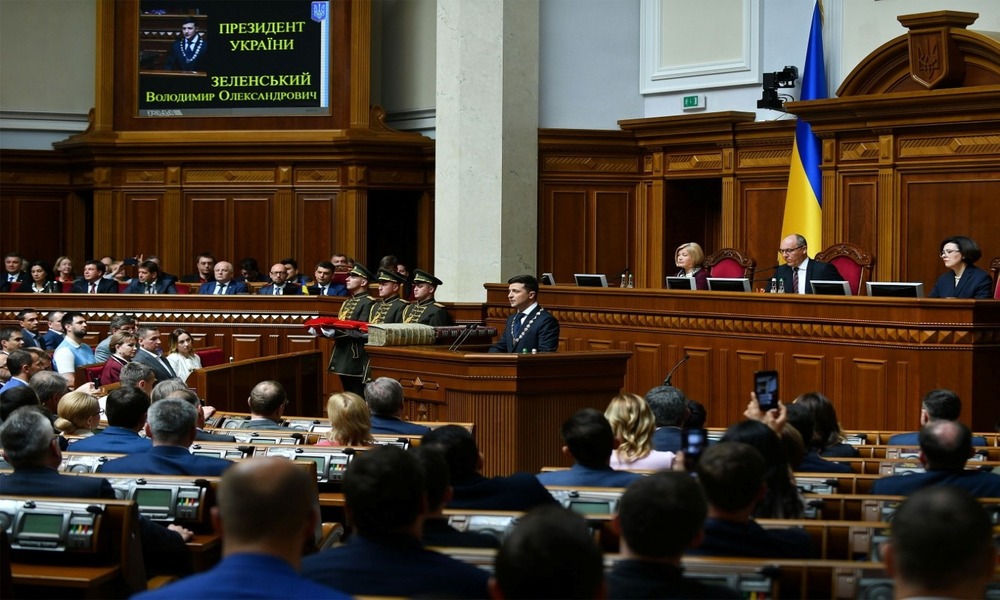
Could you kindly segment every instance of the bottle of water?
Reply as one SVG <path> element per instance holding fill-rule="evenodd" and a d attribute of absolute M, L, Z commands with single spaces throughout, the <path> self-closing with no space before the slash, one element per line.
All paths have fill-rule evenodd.
<path fill-rule="evenodd" d="M 770 293 L 778 293 L 777 285 L 777 281 L 776 277 L 771 279 L 770 288 Z"/>
<path fill-rule="evenodd" d="M 621 276 L 620 287 L 624 289 L 627 285 L 627 275 L 624 271 Z"/>
<path fill-rule="evenodd" d="M 628 283 L 627 287 L 630 288 L 634 288 L 634 277 L 632 273 L 629 273 L 628 278 Z"/>
<path fill-rule="evenodd" d="M 785 292 L 784 280 L 782 278 L 778 283 L 778 293 L 780 294 L 784 294 Z"/>

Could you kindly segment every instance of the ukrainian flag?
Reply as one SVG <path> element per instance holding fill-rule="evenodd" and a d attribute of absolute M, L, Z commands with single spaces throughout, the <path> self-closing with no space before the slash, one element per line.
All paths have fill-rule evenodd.
<path fill-rule="evenodd" d="M 798 118 L 793 146 L 782 227 L 782 238 L 795 233 L 803 235 L 809 243 L 813 254 L 823 248 L 822 244 L 821 149 L 821 141 L 813 134 L 810 124 Z M 800 96 L 801 101 L 828 98 L 822 37 L 822 12 L 819 0 L 814 8 L 802 80 L 802 88 Z"/>

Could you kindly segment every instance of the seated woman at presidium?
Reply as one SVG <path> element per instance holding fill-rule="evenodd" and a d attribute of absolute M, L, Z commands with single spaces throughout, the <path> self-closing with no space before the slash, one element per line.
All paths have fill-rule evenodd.
<path fill-rule="evenodd" d="M 613 398 L 606 410 L 605 415 L 609 422 L 619 446 L 612 452 L 610 466 L 616 470 L 669 470 L 673 465 L 675 456 L 674 452 L 657 451 L 652 448 L 653 436 L 656 428 L 654 415 L 646 402 L 641 396 L 629 393 L 623 393 Z"/>
<path fill-rule="evenodd" d="M 695 279 L 696 289 L 701 290 L 708 290 L 708 285 L 707 280 L 709 275 L 707 271 L 703 266 L 705 255 L 703 250 L 699 244 L 692 242 L 680 245 L 675 252 L 675 264 L 681 270 L 675 275 L 678 277 L 689 277 Z"/>
<path fill-rule="evenodd" d="M 55 275 L 46 261 L 35 261 L 30 264 L 29 268 L 30 280 L 22 281 L 17 291 L 24 293 L 57 293 L 62 291 L 62 285 L 56 280 Z"/>
<path fill-rule="evenodd" d="M 942 241 L 940 248 L 940 256 L 944 264 L 951 272 L 943 274 L 937 281 L 928 297 L 937 298 L 988 299 L 992 297 L 992 280 L 988 274 L 973 264 L 983 255 L 977 243 L 966 236 L 951 236 Z"/>
<path fill-rule="evenodd" d="M 327 412 L 331 427 L 325 438 L 317 442 L 317 446 L 361 446 L 374 445 L 374 439 L 371 433 L 371 415 L 370 410 L 365 400 L 356 394 L 349 392 L 331 394 L 327 404 Z"/>
<path fill-rule="evenodd" d="M 175 373 L 182 381 L 186 381 L 192 371 L 202 368 L 201 358 L 193 350 L 193 338 L 184 328 L 177 328 L 172 331 L 169 338 L 169 352 L 166 359 Z"/>

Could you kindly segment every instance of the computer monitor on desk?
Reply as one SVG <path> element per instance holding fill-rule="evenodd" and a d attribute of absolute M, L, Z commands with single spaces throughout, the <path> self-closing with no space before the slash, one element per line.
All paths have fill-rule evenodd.
<path fill-rule="evenodd" d="M 608 287 L 608 283 L 605 274 L 574 274 L 574 278 L 577 286 L 586 287 Z"/>
<path fill-rule="evenodd" d="M 813 294 L 833 295 L 844 296 L 851 296 L 852 293 L 848 282 L 844 281 L 822 280 L 814 280 L 810 282 Z"/>
<path fill-rule="evenodd" d="M 553 277 L 552 273 L 543 273 L 541 277 L 541 284 L 546 285 L 555 285 L 554 277 Z"/>
<path fill-rule="evenodd" d="M 710 291 L 746 292 L 750 292 L 750 281 L 746 278 L 717 278 L 709 277 L 707 280 Z"/>
<path fill-rule="evenodd" d="M 678 289 L 683 290 L 696 290 L 696 283 L 695 279 L 691 277 L 675 276 L 667 276 L 665 279 L 665 284 L 667 289 L 676 290 Z"/>
<path fill-rule="evenodd" d="M 923 284 L 915 282 L 866 282 L 867 294 L 871 296 L 913 298 L 924 298 Z"/>

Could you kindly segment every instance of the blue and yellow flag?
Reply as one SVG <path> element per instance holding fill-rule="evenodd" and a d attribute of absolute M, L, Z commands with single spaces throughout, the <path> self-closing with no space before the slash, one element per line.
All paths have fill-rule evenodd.
<path fill-rule="evenodd" d="M 821 142 L 813 133 L 810 125 L 799 117 L 797 123 L 791 158 L 786 200 L 782 225 L 782 238 L 795 233 L 803 235 L 808 242 L 812 254 L 823 249 L 822 243 L 821 148 Z M 800 97 L 802 101 L 828 98 L 822 35 L 822 21 L 821 4 L 817 2 L 813 14 L 802 79 L 802 87 Z"/>

